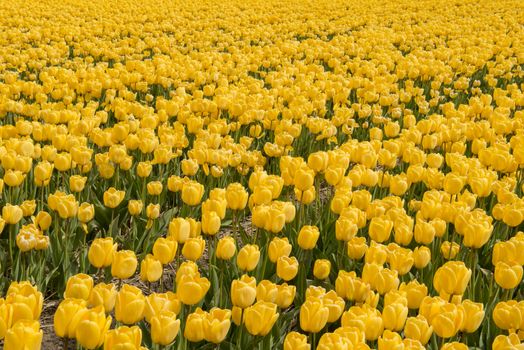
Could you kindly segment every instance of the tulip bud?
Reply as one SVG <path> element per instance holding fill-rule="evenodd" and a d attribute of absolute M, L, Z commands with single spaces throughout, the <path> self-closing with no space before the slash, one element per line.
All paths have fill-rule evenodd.
<path fill-rule="evenodd" d="M 176 281 L 177 285 L 177 294 L 181 301 L 186 305 L 193 305 L 198 303 L 204 298 L 210 287 L 210 283 L 208 279 L 203 277 L 200 277 L 196 275 L 183 275 Z"/>
<path fill-rule="evenodd" d="M 113 261 L 113 256 L 117 248 L 117 244 L 113 242 L 113 237 L 108 237 L 106 238 L 97 238 L 92 242 L 90 247 L 88 251 L 88 257 L 89 261 L 94 267 L 98 268 L 107 267 L 111 265 Z"/>
<path fill-rule="evenodd" d="M 514 264 L 510 265 L 502 261 L 500 261 L 495 264 L 495 270 L 494 274 L 496 283 L 501 287 L 505 289 L 512 289 L 517 287 L 520 283 L 522 279 L 523 275 L 523 270 L 522 266 L 518 264 Z"/>
<path fill-rule="evenodd" d="M 115 305 L 117 293 L 116 286 L 113 284 L 98 283 L 100 284 L 95 285 L 92 290 L 90 295 L 89 302 L 90 307 L 94 307 L 102 305 L 106 313 L 110 313 L 113 309 Z"/>
<path fill-rule="evenodd" d="M 66 287 L 64 294 L 64 298 L 73 298 L 85 300 L 88 300 L 93 287 L 93 278 L 90 276 L 82 273 L 73 276 L 68 279 Z"/>
<path fill-rule="evenodd" d="M 315 226 L 309 226 L 307 225 L 302 227 L 298 235 L 298 243 L 301 248 L 305 250 L 309 250 L 313 249 L 316 245 L 317 241 L 319 237 L 319 229 Z"/>
<path fill-rule="evenodd" d="M 422 269 L 426 267 L 429 263 L 431 259 L 431 252 L 428 247 L 422 246 L 418 247 L 416 247 L 413 251 L 414 264 L 417 269 Z"/>
<path fill-rule="evenodd" d="M 87 310 L 86 304 L 86 300 L 74 299 L 66 299 L 61 301 L 56 310 L 54 314 L 54 329 L 57 336 L 61 338 L 74 338 L 76 333 L 76 328 L 80 319 L 82 313 Z"/>
<path fill-rule="evenodd" d="M 233 280 L 231 286 L 231 297 L 233 305 L 240 307 L 244 309 L 253 304 L 255 300 L 257 292 L 256 285 L 256 279 L 247 275 L 243 275 L 240 279 Z"/>
<path fill-rule="evenodd" d="M 291 253 L 292 247 L 287 238 L 286 237 L 282 238 L 275 237 L 269 244 L 268 253 L 269 258 L 271 262 L 276 263 L 279 258 L 283 256 L 287 256 Z"/>
<path fill-rule="evenodd" d="M 163 237 L 159 237 L 155 242 L 153 246 L 153 256 L 157 259 L 164 265 L 166 265 L 173 261 L 177 252 L 178 244 L 175 240 Z"/>
<path fill-rule="evenodd" d="M 43 334 L 38 321 L 30 320 L 21 320 L 13 325 L 7 332 L 4 341 L 4 347 L 6 350 L 17 349 L 40 349 L 42 341 Z"/>
<path fill-rule="evenodd" d="M 199 259 L 203 253 L 205 249 L 205 242 L 202 237 L 198 237 L 196 238 L 189 238 L 184 244 L 182 249 L 182 253 L 184 257 L 190 260 L 195 261 Z"/>
<path fill-rule="evenodd" d="M 141 200 L 130 200 L 128 203 L 128 212 L 133 216 L 137 216 L 141 213 L 143 208 L 143 204 Z"/>
<path fill-rule="evenodd" d="M 219 240 L 217 245 L 216 254 L 217 258 L 224 260 L 227 260 L 231 259 L 234 255 L 236 251 L 236 243 L 233 237 L 229 236 L 225 236 Z"/>
<path fill-rule="evenodd" d="M 297 275 L 299 266 L 298 260 L 294 257 L 280 257 L 277 261 L 277 273 L 278 277 L 286 281 L 290 281 Z"/>
<path fill-rule="evenodd" d="M 353 237 L 348 241 L 347 246 L 347 253 L 350 258 L 354 260 L 360 260 L 365 255 L 368 248 L 365 237 Z"/>
<path fill-rule="evenodd" d="M 161 278 L 163 271 L 162 263 L 158 260 L 151 254 L 147 254 L 145 258 L 142 261 L 140 267 L 140 279 L 143 281 L 152 282 L 156 282 Z"/>
<path fill-rule="evenodd" d="M 221 224 L 221 220 L 217 213 L 214 211 L 211 211 L 203 213 L 202 218 L 202 231 L 204 234 L 211 235 L 215 235 L 220 229 Z"/>
<path fill-rule="evenodd" d="M 244 324 L 247 330 L 251 335 L 260 336 L 265 336 L 270 332 L 272 328 L 279 316 L 277 312 L 277 305 L 272 303 L 264 302 L 260 301 L 249 307 L 245 309 L 244 314 Z"/>
<path fill-rule="evenodd" d="M 114 253 L 113 260 L 111 267 L 111 274 L 115 277 L 121 279 L 125 279 L 129 278 L 134 275 L 137 267 L 138 263 L 136 255 L 133 251 L 129 250 L 122 250 Z"/>
<path fill-rule="evenodd" d="M 313 274 L 317 279 L 322 280 L 328 278 L 330 273 L 331 265 L 330 261 L 326 259 L 316 259 L 314 265 Z"/>
<path fill-rule="evenodd" d="M 104 343 L 104 350 L 119 349 L 134 349 L 141 350 L 140 346 L 142 341 L 142 334 L 141 329 L 137 326 L 130 327 L 124 326 L 119 327 L 108 331 L 105 338 Z"/>
<path fill-rule="evenodd" d="M 177 335 L 179 331 L 180 327 L 180 320 L 176 319 L 176 314 L 170 311 L 161 311 L 160 313 L 152 317 L 150 322 L 151 326 L 151 338 L 153 343 L 162 345 L 166 346 L 173 342 Z"/>
<path fill-rule="evenodd" d="M 260 253 L 259 249 L 257 245 L 246 244 L 244 247 L 242 247 L 237 256 L 237 264 L 240 269 L 244 271 L 251 271 L 255 269 L 259 261 Z"/>
<path fill-rule="evenodd" d="M 114 187 L 110 187 L 107 191 L 104 192 L 103 197 L 104 205 L 107 207 L 111 208 L 115 208 L 121 203 L 125 196 L 125 192 L 116 190 Z"/>
<path fill-rule="evenodd" d="M 406 338 L 414 339 L 420 341 L 422 345 L 426 345 L 430 338 L 433 332 L 432 327 L 428 323 L 425 317 L 420 315 L 416 317 L 409 317 L 406 322 L 404 329 L 404 333 Z"/>
<path fill-rule="evenodd" d="M 310 350 L 311 346 L 308 344 L 307 340 L 307 336 L 293 331 L 294 332 L 289 332 L 286 336 L 284 342 L 284 350 Z"/>
<path fill-rule="evenodd" d="M 130 325 L 139 322 L 144 316 L 145 298 L 140 289 L 136 287 L 126 284 L 124 284 L 116 296 L 115 313 L 115 317 L 117 321 Z"/>
<path fill-rule="evenodd" d="M 85 311 L 81 315 L 76 328 L 76 339 L 81 346 L 87 349 L 95 349 L 101 346 L 104 342 L 105 336 L 110 327 L 112 318 L 109 316 L 106 317 L 103 306 L 99 306 Z"/>
<path fill-rule="evenodd" d="M 327 323 L 329 316 L 329 309 L 325 306 L 323 304 L 321 300 L 317 298 L 311 298 L 305 301 L 300 308 L 300 325 L 301 329 L 307 332 L 313 333 L 317 333 L 321 331 Z"/>

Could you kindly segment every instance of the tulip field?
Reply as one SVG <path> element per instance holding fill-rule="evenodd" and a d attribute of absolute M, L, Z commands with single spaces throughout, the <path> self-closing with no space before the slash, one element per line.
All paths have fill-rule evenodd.
<path fill-rule="evenodd" d="M 179 0 L 0 0 L 0 348 L 7 350 L 101 349 L 106 350 L 368 350 L 484 350 L 524 350 L 524 2 L 515 0 L 382 0 L 359 1 L 267 0 Z"/>

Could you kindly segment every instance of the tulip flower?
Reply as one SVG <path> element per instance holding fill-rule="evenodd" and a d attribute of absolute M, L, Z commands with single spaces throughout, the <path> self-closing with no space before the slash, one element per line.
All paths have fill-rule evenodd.
<path fill-rule="evenodd" d="M 104 342 L 105 336 L 110 327 L 112 319 L 110 315 L 106 317 L 104 307 L 101 305 L 94 308 L 82 312 L 77 324 L 75 333 L 77 341 L 86 349 L 95 349 L 101 346 Z"/>
<path fill-rule="evenodd" d="M 115 316 L 116 320 L 125 324 L 130 325 L 136 323 L 141 320 L 144 316 L 145 302 L 145 298 L 140 289 L 136 287 L 126 284 L 125 283 L 117 294 L 115 306 Z"/>
<path fill-rule="evenodd" d="M 245 309 L 244 314 L 244 324 L 248 332 L 253 335 L 265 336 L 270 332 L 272 328 L 279 316 L 277 312 L 277 305 L 272 303 L 264 302 L 260 301 Z"/>
<path fill-rule="evenodd" d="M 179 331 L 180 327 L 180 320 L 176 319 L 176 314 L 170 311 L 165 310 L 160 312 L 151 318 L 150 322 L 151 326 L 151 338 L 153 343 L 162 345 L 166 346 L 173 342 Z"/>

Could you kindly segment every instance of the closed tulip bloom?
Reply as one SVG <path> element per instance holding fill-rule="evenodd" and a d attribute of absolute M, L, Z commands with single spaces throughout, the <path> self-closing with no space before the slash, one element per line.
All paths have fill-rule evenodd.
<path fill-rule="evenodd" d="M 50 227 L 52 222 L 52 218 L 50 214 L 44 211 L 41 211 L 37 213 L 37 214 L 34 221 L 36 225 L 41 229 L 39 230 L 46 231 Z"/>
<path fill-rule="evenodd" d="M 316 349 L 320 350 L 341 349 L 350 349 L 352 345 L 349 339 L 340 334 L 336 333 L 332 333 L 326 332 L 321 337 L 317 345 Z"/>
<path fill-rule="evenodd" d="M 133 216 L 138 216 L 142 212 L 143 206 L 143 202 L 140 200 L 130 200 L 128 203 L 128 212 Z"/>
<path fill-rule="evenodd" d="M 151 338 L 153 343 L 166 346 L 172 343 L 176 337 L 179 331 L 180 327 L 180 320 L 176 319 L 177 315 L 173 312 L 164 310 L 159 313 L 151 318 L 150 322 L 151 326 Z"/>
<path fill-rule="evenodd" d="M 188 305 L 193 305 L 198 303 L 204 298 L 210 287 L 210 283 L 208 279 L 204 277 L 200 277 L 195 275 L 182 275 L 177 282 L 177 294 L 183 304 Z"/>
<path fill-rule="evenodd" d="M 37 164 L 34 168 L 34 181 L 36 185 L 40 187 L 43 186 L 47 186 L 50 182 L 52 174 L 54 167 L 54 165 L 46 161 L 44 161 Z M 8 181 L 12 184 L 16 183 L 20 179 L 16 173 L 9 176 L 16 176 Z M 7 176 L 7 171 L 6 174 Z M 5 180 L 5 175 L 4 178 Z M 7 185 L 10 186 L 12 185 Z"/>
<path fill-rule="evenodd" d="M 150 282 L 156 282 L 161 278 L 163 271 L 162 263 L 151 254 L 147 254 L 145 258 L 142 261 L 140 267 L 140 279 L 145 282 L 145 281 Z"/>
<path fill-rule="evenodd" d="M 79 175 L 74 175 L 69 178 L 69 187 L 72 193 L 73 192 L 82 192 L 85 186 L 88 177 L 84 177 Z"/>
<path fill-rule="evenodd" d="M 246 308 L 254 303 L 257 293 L 256 279 L 247 275 L 242 275 L 240 279 L 233 280 L 231 284 L 231 297 L 233 305 L 243 308 Z"/>
<path fill-rule="evenodd" d="M 288 308 L 293 302 L 296 295 L 296 286 L 292 285 L 288 285 L 287 283 L 282 283 L 284 284 L 278 285 L 278 290 L 276 302 L 279 308 L 284 309 Z"/>
<path fill-rule="evenodd" d="M 440 250 L 443 257 L 448 260 L 454 259 L 456 257 L 460 250 L 460 246 L 458 243 L 454 242 L 444 241 L 441 245 Z"/>
<path fill-rule="evenodd" d="M 341 316 L 344 311 L 345 307 L 345 303 L 343 299 L 337 295 L 337 293 L 333 290 L 331 290 L 321 297 L 322 302 L 324 306 L 328 308 L 329 312 L 328 321 L 326 322 L 332 323 L 337 321 Z"/>
<path fill-rule="evenodd" d="M 126 284 L 124 284 L 116 296 L 115 315 L 116 320 L 125 324 L 130 325 L 139 322 L 144 316 L 145 302 L 145 298 L 140 289 L 136 287 Z"/>
<path fill-rule="evenodd" d="M 152 249 L 154 257 L 164 265 L 171 263 L 174 259 L 177 251 L 178 243 L 173 239 L 165 238 L 160 236 L 155 242 Z"/>
<path fill-rule="evenodd" d="M 236 252 L 236 243 L 234 238 L 230 236 L 228 236 L 221 238 L 218 242 L 216 252 L 217 259 L 218 258 L 224 260 L 228 260 L 232 258 Z"/>
<path fill-rule="evenodd" d="M 207 315 L 207 317 L 204 328 L 205 338 L 208 342 L 213 342 L 211 343 L 217 344 L 221 343 L 225 339 L 230 328 L 231 322 L 231 311 L 227 309 L 220 309 L 215 307 L 211 309 Z"/>
<path fill-rule="evenodd" d="M 311 298 L 305 301 L 300 308 L 300 328 L 306 332 L 317 333 L 321 331 L 327 323 L 329 316 L 329 309 L 324 305 L 320 299 L 316 298 Z"/>
<path fill-rule="evenodd" d="M 221 224 L 221 220 L 217 213 L 214 211 L 208 211 L 210 212 L 205 212 L 202 216 L 202 231 L 204 234 L 211 235 L 215 235 L 220 229 Z"/>
<path fill-rule="evenodd" d="M 7 292 L 5 300 L 7 304 L 11 304 L 12 310 L 12 324 L 14 324 L 21 319 L 31 319 L 38 320 L 41 314 L 43 305 L 43 297 L 42 293 L 38 291 L 36 287 L 25 281 L 21 282 L 11 282 Z"/>
<path fill-rule="evenodd" d="M 522 279 L 523 275 L 523 270 L 522 266 L 518 264 L 514 264 L 510 265 L 502 261 L 496 262 L 494 274 L 496 283 L 503 289 L 512 289 L 517 287 L 520 283 Z"/>
<path fill-rule="evenodd" d="M 294 189 L 295 196 L 298 201 L 303 204 L 307 205 L 311 203 L 315 200 L 316 196 L 316 190 L 315 186 L 312 186 L 307 189 L 303 191 L 302 191 L 297 188 Z"/>
<path fill-rule="evenodd" d="M 404 328 L 404 334 L 406 338 L 414 339 L 420 341 L 422 345 L 426 345 L 431 337 L 433 332 L 433 328 L 429 324 L 425 317 L 420 315 L 416 317 L 409 317 L 406 321 Z"/>
<path fill-rule="evenodd" d="M 471 278 L 471 270 L 467 268 L 462 261 L 449 261 L 436 270 L 434 275 L 433 282 L 435 288 L 439 293 L 439 294 L 445 298 L 450 295 L 463 295 Z"/>
<path fill-rule="evenodd" d="M 295 174 L 294 183 L 297 189 L 301 191 L 305 191 L 312 187 L 314 183 L 315 174 L 314 171 L 306 167 L 301 167 L 303 168 L 298 169 Z"/>
<path fill-rule="evenodd" d="M 391 268 L 392 269 L 398 272 L 399 275 L 404 275 L 408 273 L 411 269 L 414 263 L 413 253 L 410 249 L 399 248 L 392 251 L 388 254 L 388 261 Z"/>
<path fill-rule="evenodd" d="M 328 166 L 329 162 L 328 152 L 319 151 L 317 152 L 311 153 L 308 157 L 307 163 L 309 168 L 310 168 L 317 172 L 322 172 L 326 170 Z"/>
<path fill-rule="evenodd" d="M 297 276 L 299 265 L 298 260 L 294 257 L 280 257 L 277 261 L 277 273 L 278 277 L 286 281 L 290 281 Z"/>
<path fill-rule="evenodd" d="M 401 331 L 404 327 L 407 318 L 408 312 L 408 307 L 399 303 L 395 303 L 388 305 L 384 306 L 382 313 L 382 316 L 385 328 L 394 331 Z"/>
<path fill-rule="evenodd" d="M 347 246 L 347 253 L 350 258 L 354 260 L 359 260 L 363 258 L 366 253 L 368 249 L 368 247 L 366 243 L 366 238 L 364 237 L 353 237 L 348 241 Z"/>
<path fill-rule="evenodd" d="M 446 343 L 442 345 L 441 350 L 468 350 L 469 348 L 466 344 L 458 342 L 453 342 L 449 343 Z"/>
<path fill-rule="evenodd" d="M 93 278 L 90 276 L 82 273 L 73 276 L 69 278 L 67 282 L 66 287 L 64 294 L 64 298 L 74 298 L 79 299 L 88 300 L 93 287 Z"/>
<path fill-rule="evenodd" d="M 431 259 L 431 252 L 429 248 L 424 246 L 418 246 L 420 247 L 416 247 L 413 251 L 414 265 L 417 269 L 422 269 L 426 267 L 429 263 Z"/>
<path fill-rule="evenodd" d="M 443 186 L 444 190 L 450 194 L 455 195 L 459 193 L 462 189 L 465 184 L 465 180 L 464 177 L 454 174 L 456 173 L 451 172 L 445 175 Z"/>
<path fill-rule="evenodd" d="M 426 285 L 422 283 L 422 284 L 417 281 L 418 280 L 414 280 L 407 283 L 407 284 L 403 282 L 399 287 L 399 291 L 406 293 L 406 297 L 408 302 L 407 306 L 411 309 L 418 309 L 424 297 L 426 297 L 428 293 L 428 289 Z"/>
<path fill-rule="evenodd" d="M 153 220 L 157 219 L 160 215 L 160 206 L 159 204 L 155 204 L 151 203 L 147 205 L 146 210 L 146 215 L 148 219 Z"/>
<path fill-rule="evenodd" d="M 152 293 L 146 297 L 146 303 L 144 311 L 144 315 L 147 322 L 151 323 L 150 321 L 152 317 L 158 314 L 162 311 L 169 311 L 179 315 L 181 308 L 181 303 L 176 294 L 172 292 L 167 292 L 165 293 Z"/>
<path fill-rule="evenodd" d="M 5 173 L 4 176 L 3 180 L 6 185 L 10 187 L 17 187 L 21 185 L 25 178 L 25 177 L 21 171 L 8 169 Z"/>
<path fill-rule="evenodd" d="M 120 326 L 120 327 L 107 331 L 106 337 L 104 341 L 104 350 L 124 349 L 135 350 L 141 350 L 140 346 L 142 341 L 142 334 L 141 329 L 137 326 L 128 327 L 126 326 Z"/>
<path fill-rule="evenodd" d="M 246 207 L 248 199 L 248 194 L 244 187 L 239 183 L 232 183 L 227 186 L 226 193 L 227 207 L 233 210 L 242 210 Z"/>
<path fill-rule="evenodd" d="M 107 191 L 104 192 L 103 197 L 104 205 L 107 207 L 111 208 L 115 208 L 121 203 L 125 196 L 125 192 L 123 191 L 116 190 L 114 187 L 110 187 Z"/>
<path fill-rule="evenodd" d="M 77 299 L 66 299 L 61 301 L 56 310 L 54 314 L 54 320 L 53 324 L 56 335 L 61 338 L 74 338 L 76 334 L 76 328 L 81 317 L 81 314 L 87 310 L 87 304 L 85 300 Z"/>
<path fill-rule="evenodd" d="M 21 220 L 23 216 L 23 212 L 21 208 L 20 207 L 16 205 L 12 205 L 8 203 L 2 208 L 2 217 L 4 221 L 5 219 L 5 223 L 10 224 L 16 224 Z"/>
<path fill-rule="evenodd" d="M 169 234 L 169 237 L 173 239 L 179 243 L 185 243 L 188 238 L 189 240 L 191 230 L 191 226 L 188 220 L 181 218 L 173 218 L 170 222 L 168 230 Z"/>
<path fill-rule="evenodd" d="M 356 272 L 348 272 L 340 270 L 337 277 L 335 281 L 335 289 L 338 295 L 342 297 L 347 300 L 355 301 L 360 302 L 364 302 L 368 296 L 370 292 L 370 285 L 361 279 L 356 277 Z"/>
<path fill-rule="evenodd" d="M 114 284 L 100 283 L 96 285 L 92 289 L 89 300 L 89 306 L 94 307 L 102 305 L 106 313 L 110 313 L 114 308 L 116 301 L 117 292 L 116 288 Z"/>
<path fill-rule="evenodd" d="M 433 240 L 435 236 L 436 232 L 434 227 L 429 223 L 422 220 L 417 220 L 415 225 L 414 234 L 415 241 L 420 244 L 424 244 L 426 245 L 430 244 Z"/>
<path fill-rule="evenodd" d="M 302 227 L 298 235 L 298 243 L 301 248 L 305 250 L 310 250 L 314 248 L 315 247 L 320 234 L 318 227 L 306 225 Z"/>
<path fill-rule="evenodd" d="M 205 249 L 205 242 L 203 238 L 202 237 L 199 237 L 195 238 L 189 238 L 184 244 L 182 249 L 182 253 L 184 257 L 190 260 L 195 261 L 199 259 L 202 255 Z"/>
<path fill-rule="evenodd" d="M 40 325 L 38 321 L 30 320 L 21 320 L 13 325 L 6 333 L 4 341 L 4 350 L 40 350 L 43 336 L 43 332 L 40 328 Z"/>
<path fill-rule="evenodd" d="M 279 258 L 283 256 L 287 256 L 291 253 L 292 247 L 287 238 L 286 237 L 282 238 L 274 237 L 269 244 L 268 253 L 269 258 L 271 262 L 276 263 Z"/>
<path fill-rule="evenodd" d="M 515 333 L 513 333 L 508 336 L 504 335 L 498 335 L 494 340 L 492 345 L 492 349 L 495 350 L 502 350 L 513 349 L 520 344 L 520 340 L 518 335 Z"/>
<path fill-rule="evenodd" d="M 462 326 L 461 331 L 468 333 L 472 333 L 476 331 L 480 326 L 484 318 L 485 313 L 484 310 L 484 305 L 481 303 L 476 303 L 469 300 L 465 300 L 461 303 L 464 310 L 464 321 Z"/>
<path fill-rule="evenodd" d="M 114 253 L 113 260 L 111 267 L 111 274 L 115 277 L 121 279 L 125 279 L 129 278 L 134 275 L 138 265 L 136 254 L 130 250 L 122 250 Z"/>
<path fill-rule="evenodd" d="M 375 217 L 371 219 L 369 227 L 369 236 L 375 241 L 381 243 L 389 239 L 393 225 L 392 221 L 384 217 Z"/>
<path fill-rule="evenodd" d="M 322 280 L 323 280 L 329 277 L 330 272 L 331 268 L 331 264 L 329 260 L 325 259 L 318 259 L 316 260 L 315 261 L 313 270 L 313 274 L 317 279 Z"/>
<path fill-rule="evenodd" d="M 21 208 L 23 213 L 23 217 L 27 217 L 33 215 L 33 214 L 36 209 L 36 201 L 34 200 L 24 200 L 21 205 L 20 203 L 20 208 Z"/>
<path fill-rule="evenodd" d="M 335 223 L 335 236 L 337 240 L 346 242 L 350 240 L 355 237 L 358 231 L 358 225 L 351 219 L 345 218 L 340 216 Z"/>
<path fill-rule="evenodd" d="M 263 280 L 257 285 L 256 290 L 256 300 L 259 301 L 264 301 L 269 302 L 276 303 L 278 292 L 278 286 L 270 281 L 268 280 Z"/>
<path fill-rule="evenodd" d="M 194 262 L 189 260 L 181 263 L 176 273 L 176 282 L 177 284 L 182 277 L 182 276 L 187 275 L 191 275 L 199 277 L 200 275 L 199 269 L 197 264 Z"/>
<path fill-rule="evenodd" d="M 95 349 L 103 345 L 106 333 L 110 327 L 112 318 L 109 316 L 106 317 L 103 306 L 98 306 L 82 313 L 76 328 L 76 339 L 81 346 L 87 349 Z"/>
<path fill-rule="evenodd" d="M 185 159 L 181 161 L 181 165 L 182 173 L 186 176 L 192 176 L 196 174 L 199 168 L 199 166 L 198 162 L 193 159 Z"/>
<path fill-rule="evenodd" d="M 247 330 L 251 335 L 260 336 L 265 336 L 270 332 L 272 328 L 279 316 L 277 312 L 277 305 L 272 303 L 260 301 L 249 307 L 244 310 L 244 324 Z"/>
<path fill-rule="evenodd" d="M 378 342 L 378 349 L 381 350 L 403 348 L 403 346 L 402 339 L 398 333 L 390 331 L 391 330 L 385 330 L 383 334 L 379 337 Z"/>
<path fill-rule="evenodd" d="M 431 321 L 431 324 L 435 332 L 439 337 L 444 338 L 449 338 L 454 336 L 459 331 L 463 324 L 465 315 L 463 311 L 457 305 L 451 304 L 446 304 L 440 308 L 440 312 L 436 315 L 435 315 Z"/>
<path fill-rule="evenodd" d="M 189 206 L 193 206 L 198 205 L 201 201 L 204 191 L 204 186 L 198 182 L 192 181 L 185 184 L 182 189 L 182 201 Z"/>
<path fill-rule="evenodd" d="M 80 222 L 85 223 L 89 222 L 90 221 L 94 218 L 95 212 L 95 208 L 93 204 L 85 203 L 85 202 L 80 205 L 78 209 L 77 216 Z"/>
<path fill-rule="evenodd" d="M 152 170 L 152 164 L 148 162 L 139 162 L 137 166 L 137 175 L 142 178 L 148 177 L 150 174 Z"/>
<path fill-rule="evenodd" d="M 199 342 L 205 339 L 205 328 L 207 320 L 207 316 L 205 310 L 204 312 L 201 308 L 197 308 L 193 313 L 189 314 L 186 319 L 186 323 L 184 331 L 184 336 L 188 341 L 193 342 Z"/>
<path fill-rule="evenodd" d="M 92 242 L 88 251 L 88 257 L 89 261 L 94 267 L 98 268 L 107 267 L 111 265 L 113 261 L 113 256 L 117 249 L 117 244 L 113 242 L 113 237 L 108 237 L 106 238 L 97 238 Z"/>
<path fill-rule="evenodd" d="M 237 264 L 239 268 L 243 271 L 251 271 L 255 269 L 258 263 L 260 258 L 260 253 L 258 245 L 247 244 L 239 250 L 237 257 Z"/>
<path fill-rule="evenodd" d="M 162 193 L 163 187 L 162 183 L 159 181 L 150 181 L 152 182 L 148 182 L 146 186 L 148 194 L 152 196 L 159 195 Z"/>
<path fill-rule="evenodd" d="M 284 350 L 310 350 L 311 346 L 310 345 L 307 341 L 307 336 L 303 334 L 296 332 L 292 331 L 294 332 L 289 332 L 286 336 L 284 340 Z"/>
<path fill-rule="evenodd" d="M 518 306 L 518 302 L 514 300 L 510 300 L 506 302 L 498 302 L 493 311 L 492 317 L 497 327 L 504 330 L 517 329 L 519 328 L 524 318 Z"/>

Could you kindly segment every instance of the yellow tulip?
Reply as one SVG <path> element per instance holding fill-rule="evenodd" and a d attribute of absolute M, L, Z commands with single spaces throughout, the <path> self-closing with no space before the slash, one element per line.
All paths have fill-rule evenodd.
<path fill-rule="evenodd" d="M 300 325 L 301 329 L 307 332 L 316 333 L 320 332 L 324 327 L 327 323 L 329 316 L 329 309 L 323 304 L 321 299 L 315 298 L 312 297 L 305 301 L 300 308 Z"/>
<path fill-rule="evenodd" d="M 86 300 L 76 299 L 66 299 L 61 301 L 56 310 L 54 314 L 54 329 L 57 336 L 61 338 L 74 338 L 76 334 L 76 328 L 81 317 L 81 314 L 87 310 L 86 304 Z"/>
<path fill-rule="evenodd" d="M 113 256 L 117 249 L 117 244 L 113 242 L 113 237 L 108 237 L 106 238 L 97 238 L 92 242 L 90 247 L 88 251 L 88 257 L 89 261 L 94 267 L 98 268 L 107 267 L 111 265 L 113 261 Z"/>
<path fill-rule="evenodd" d="M 151 318 L 150 322 L 151 326 L 151 338 L 153 343 L 162 345 L 166 346 L 173 342 L 177 335 L 179 331 L 180 327 L 180 320 L 176 319 L 176 314 L 170 311 L 164 311 L 166 310 L 160 312 Z"/>
<path fill-rule="evenodd" d="M 277 273 L 278 277 L 286 281 L 289 281 L 296 277 L 298 272 L 299 266 L 298 260 L 294 257 L 280 257 L 277 261 Z"/>
<path fill-rule="evenodd" d="M 95 349 L 101 346 L 104 342 L 105 336 L 111 325 L 112 317 L 105 315 L 104 307 L 100 305 L 94 308 L 82 312 L 76 327 L 76 339 L 80 345 L 87 349 Z"/>
<path fill-rule="evenodd" d="M 311 346 L 310 345 L 307 341 L 307 336 L 294 331 L 287 333 L 287 334 L 284 340 L 284 350 L 310 350 Z"/>
<path fill-rule="evenodd" d="M 137 326 L 128 327 L 126 326 L 122 326 L 108 331 L 105 338 L 103 350 L 121 349 L 138 350 L 142 349 L 140 347 L 142 340 L 142 334 L 141 329 Z"/>
<path fill-rule="evenodd" d="M 140 267 L 140 277 L 141 281 L 154 282 L 158 281 L 161 277 L 163 272 L 163 268 L 162 263 L 151 254 L 147 254 L 145 258 L 142 261 Z"/>
<path fill-rule="evenodd" d="M 167 292 L 165 293 L 153 293 L 146 297 L 146 301 L 144 313 L 146 320 L 149 324 L 152 317 L 158 314 L 162 311 L 169 311 L 179 315 L 181 308 L 181 303 L 176 294 L 172 292 Z"/>
<path fill-rule="evenodd" d="M 259 246 L 255 245 L 247 244 L 239 250 L 237 257 L 237 264 L 240 269 L 244 271 L 251 271 L 255 269 L 258 264 L 260 256 Z"/>
<path fill-rule="evenodd" d="M 257 292 L 256 285 L 256 279 L 247 275 L 243 275 L 240 279 L 233 280 L 231 286 L 231 296 L 232 302 L 234 306 L 238 306 L 242 308 L 246 308 L 254 303 L 256 296 Z"/>
<path fill-rule="evenodd" d="M 111 187 L 106 191 L 104 192 L 103 197 L 104 205 L 112 209 L 118 207 L 124 198 L 125 197 L 125 193 L 126 192 L 117 190 L 113 187 Z"/>
<path fill-rule="evenodd" d="M 228 260 L 232 258 L 236 252 L 236 243 L 234 238 L 230 236 L 226 236 L 222 238 L 218 241 L 218 242 L 216 250 L 216 254 L 217 258 L 224 260 Z"/>
<path fill-rule="evenodd" d="M 111 312 L 114 308 L 116 301 L 117 292 L 116 288 L 114 284 L 100 283 L 96 285 L 92 289 L 89 300 L 89 306 L 94 307 L 102 305 L 106 313 Z"/>
<path fill-rule="evenodd" d="M 121 279 L 125 279 L 129 278 L 134 275 L 137 268 L 138 263 L 136 255 L 133 251 L 129 250 L 121 250 L 113 254 L 113 261 L 111 265 L 111 274 L 115 277 Z"/>
<path fill-rule="evenodd" d="M 126 284 L 125 283 L 117 294 L 115 306 L 115 316 L 116 320 L 125 324 L 130 325 L 139 322 L 144 316 L 145 302 L 145 298 L 140 289 L 136 287 Z"/>
<path fill-rule="evenodd" d="M 248 332 L 253 335 L 265 336 L 270 332 L 272 328 L 279 316 L 277 312 L 277 305 L 272 303 L 260 301 L 249 307 L 244 310 L 244 324 Z"/>
<path fill-rule="evenodd" d="M 153 246 L 153 256 L 157 259 L 164 265 L 168 264 L 174 260 L 178 247 L 178 243 L 174 240 L 169 238 L 159 237 L 155 242 Z"/>
<path fill-rule="evenodd" d="M 176 282 L 177 286 L 177 294 L 183 304 L 188 305 L 193 305 L 198 303 L 204 298 L 210 287 L 210 283 L 208 279 L 204 277 L 200 277 L 195 275 L 186 275 L 181 276 Z"/>
<path fill-rule="evenodd" d="M 317 279 L 322 280 L 328 278 L 331 270 L 331 264 L 329 260 L 325 259 L 316 259 L 314 265 L 313 270 L 313 274 Z"/>
<path fill-rule="evenodd" d="M 312 226 L 306 225 L 307 226 L 303 226 L 299 232 L 298 237 L 298 243 L 301 248 L 305 250 L 310 250 L 314 248 L 315 247 L 320 234 L 319 230 L 316 226 Z"/>
<path fill-rule="evenodd" d="M 199 237 L 195 238 L 189 238 L 184 244 L 182 249 L 182 253 L 184 257 L 190 260 L 195 261 L 199 259 L 202 255 L 205 249 L 205 242 L 203 238 L 202 237 Z"/>
<path fill-rule="evenodd" d="M 41 348 L 43 334 L 38 321 L 30 320 L 21 320 L 13 325 L 7 332 L 4 341 L 4 349 L 9 350 L 24 350 L 26 349 L 37 350 Z"/>
<path fill-rule="evenodd" d="M 500 261 L 495 264 L 495 269 L 494 274 L 496 283 L 501 287 L 505 289 L 512 289 L 517 287 L 520 283 L 522 279 L 523 273 L 523 267 L 519 264 L 514 264 L 510 265 L 502 261 Z"/>
<path fill-rule="evenodd" d="M 66 287 L 64 294 L 64 298 L 71 298 L 82 299 L 87 301 L 93 288 L 93 278 L 90 276 L 82 273 L 73 276 L 68 279 Z"/>

